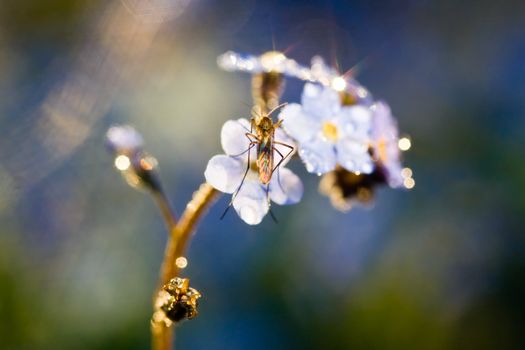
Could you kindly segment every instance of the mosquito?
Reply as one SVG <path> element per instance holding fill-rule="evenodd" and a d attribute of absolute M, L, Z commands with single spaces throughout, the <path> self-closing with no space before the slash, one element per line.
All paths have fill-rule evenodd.
<path fill-rule="evenodd" d="M 275 140 L 275 132 L 281 125 L 282 119 L 275 123 L 270 116 L 277 110 L 287 104 L 285 103 L 277 106 L 267 113 L 261 111 L 254 107 L 252 110 L 252 116 L 250 120 L 250 129 L 245 134 L 249 141 L 248 149 L 234 157 L 240 156 L 246 153 L 248 158 L 246 170 L 240 184 L 232 196 L 230 203 L 221 217 L 221 220 L 226 214 L 240 190 L 252 165 L 250 160 L 252 147 L 257 146 L 257 158 L 255 162 L 260 183 L 266 186 L 266 192 L 268 203 L 270 206 L 269 191 L 270 182 L 274 172 L 277 170 L 278 182 L 281 187 L 278 170 L 280 165 L 294 152 L 295 148 L 288 144 Z M 289 152 L 285 155 L 274 146 L 279 145 L 289 148 Z M 282 158 L 275 164 L 274 156 L 275 152 Z M 271 217 L 275 220 L 275 218 L 270 210 Z"/>

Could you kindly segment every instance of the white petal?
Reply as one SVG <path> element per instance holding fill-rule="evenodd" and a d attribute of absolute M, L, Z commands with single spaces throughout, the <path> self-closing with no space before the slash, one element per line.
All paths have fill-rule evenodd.
<path fill-rule="evenodd" d="M 204 174 L 207 182 L 219 191 L 227 193 L 232 193 L 237 189 L 241 182 L 245 171 L 245 167 L 243 162 L 237 159 L 224 155 L 216 155 L 209 160 Z"/>
<path fill-rule="evenodd" d="M 355 123 L 360 124 L 366 124 L 366 125 L 370 124 L 372 116 L 372 111 L 368 108 L 364 106 L 352 106 L 344 108 L 348 114 L 348 115 Z"/>
<path fill-rule="evenodd" d="M 349 137 L 353 137 L 357 133 L 369 135 L 371 127 L 372 115 L 372 111 L 368 108 L 361 106 L 354 106 L 350 107 L 343 107 L 340 112 L 331 119 L 331 122 L 336 125 L 342 138 Z"/>
<path fill-rule="evenodd" d="M 299 177 L 287 168 L 279 168 L 273 175 L 270 185 L 270 196 L 271 200 L 280 205 L 285 205 L 298 203 L 301 199 L 303 194 L 303 184 Z"/>
<path fill-rule="evenodd" d="M 259 224 L 267 213 L 269 209 L 267 197 L 265 191 L 258 181 L 246 180 L 233 201 L 233 206 L 236 211 L 242 220 L 251 225 Z"/>
<path fill-rule="evenodd" d="M 367 174 L 372 172 L 373 168 L 373 162 L 368 150 L 368 144 L 362 140 L 349 138 L 343 138 L 337 144 L 337 160 L 339 164 L 349 171 L 365 173 Z"/>
<path fill-rule="evenodd" d="M 221 144 L 223 149 L 227 155 L 234 155 L 236 156 L 241 154 L 247 150 L 250 142 L 246 135 L 247 132 L 250 132 L 250 122 L 246 119 L 242 118 L 237 120 L 230 120 L 226 121 L 221 130 Z"/>
<path fill-rule="evenodd" d="M 284 107 L 278 118 L 283 120 L 282 126 L 289 135 L 300 142 L 310 141 L 319 130 L 321 126 L 320 120 L 310 115 L 306 114 L 300 104 L 290 104 Z"/>
<path fill-rule="evenodd" d="M 395 119 L 392 115 L 389 105 L 383 101 L 378 101 L 371 107 L 374 112 L 373 116 L 372 125 L 372 133 L 373 137 L 377 140 L 382 138 L 387 139 L 395 139 L 397 143 L 398 134 L 398 130 L 397 123 Z"/>
<path fill-rule="evenodd" d="M 299 155 L 305 164 L 307 171 L 312 173 L 321 174 L 328 172 L 334 169 L 336 165 L 336 156 L 334 146 L 330 143 L 316 138 L 315 140 L 301 145 L 299 151 Z"/>
<path fill-rule="evenodd" d="M 321 119 L 327 118 L 339 112 L 341 105 L 339 94 L 334 90 L 330 88 L 325 88 L 319 85 L 308 83 L 306 83 L 302 95 L 302 105 L 305 112 L 318 118 Z"/>

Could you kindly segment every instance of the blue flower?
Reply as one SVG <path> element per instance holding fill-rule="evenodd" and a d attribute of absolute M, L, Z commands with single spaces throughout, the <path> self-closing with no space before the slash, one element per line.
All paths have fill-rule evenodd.
<path fill-rule="evenodd" d="M 372 112 L 368 107 L 359 105 L 349 106 L 342 106 L 339 95 L 334 89 L 306 83 L 303 91 L 301 104 L 288 104 L 281 112 L 279 118 L 283 120 L 283 127 L 288 134 L 299 143 L 299 154 L 309 172 L 321 174 L 334 170 L 337 164 L 350 171 L 358 173 L 371 173 L 374 167 L 372 159 L 368 151 L 370 140 L 370 131 Z"/>
<path fill-rule="evenodd" d="M 281 205 L 295 204 L 301 200 L 303 192 L 303 185 L 299 177 L 290 170 L 284 167 L 290 157 L 285 160 L 273 174 L 268 188 L 260 182 L 255 164 L 256 156 L 256 145 L 248 152 L 250 140 L 244 135 L 251 130 L 248 119 L 228 120 L 223 126 L 221 132 L 221 143 L 225 154 L 216 155 L 209 160 L 204 174 L 207 182 L 221 192 L 233 194 L 232 205 L 242 220 L 251 225 L 260 223 L 269 210 L 269 200 Z M 275 131 L 275 140 L 286 144 L 293 145 L 293 143 L 281 128 Z M 286 147 L 279 145 L 274 145 L 284 156 L 290 151 Z M 278 152 L 274 152 L 274 160 L 276 164 L 281 158 Z M 243 178 L 247 168 L 249 168 L 243 183 Z M 251 160 L 248 165 L 248 156 Z"/>

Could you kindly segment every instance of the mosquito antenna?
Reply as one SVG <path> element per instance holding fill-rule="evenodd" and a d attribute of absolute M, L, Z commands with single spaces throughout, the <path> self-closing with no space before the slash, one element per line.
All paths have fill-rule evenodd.
<path fill-rule="evenodd" d="M 250 108 L 252 107 L 252 105 L 244 101 L 241 101 L 242 104 Z"/>
<path fill-rule="evenodd" d="M 273 113 L 280 108 L 281 108 L 288 104 L 289 103 L 285 102 L 273 108 L 267 115 L 269 116 Z"/>

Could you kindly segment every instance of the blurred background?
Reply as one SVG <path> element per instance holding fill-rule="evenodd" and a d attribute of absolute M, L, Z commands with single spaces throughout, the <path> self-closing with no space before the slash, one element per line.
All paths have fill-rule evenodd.
<path fill-rule="evenodd" d="M 186 274 L 203 296 L 198 317 L 177 329 L 178 349 L 525 349 L 525 151 L 525 1 L 393 1 L 122 0 L 24 0 L 0 3 L 0 349 L 145 349 L 150 343 L 151 295 L 156 285 L 166 234 L 162 218 L 147 194 L 130 189 L 116 172 L 104 145 L 105 130 L 113 123 L 130 123 L 143 133 L 147 149 L 159 159 L 163 180 L 179 213 L 202 180 L 207 159 L 220 151 L 219 130 L 225 120 L 248 115 L 250 76 L 219 71 L 215 57 L 228 50 L 257 54 L 277 48 L 305 65 L 317 53 L 345 71 L 353 67 L 360 82 L 391 105 L 403 133 L 411 135 L 412 145 L 404 163 L 414 169 L 416 185 L 412 191 L 380 189 L 372 207 L 358 207 L 346 214 L 335 211 L 317 191 L 318 177 L 306 174 L 298 160 L 291 165 L 305 181 L 304 201 L 292 207 L 274 207 L 279 224 L 267 219 L 258 227 L 248 227 L 232 212 L 221 222 L 219 218 L 230 199 L 222 196 L 201 224 L 190 248 Z M 283 101 L 297 101 L 303 83 L 289 80 Z"/>

